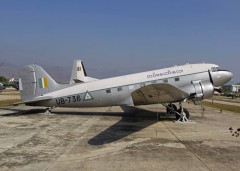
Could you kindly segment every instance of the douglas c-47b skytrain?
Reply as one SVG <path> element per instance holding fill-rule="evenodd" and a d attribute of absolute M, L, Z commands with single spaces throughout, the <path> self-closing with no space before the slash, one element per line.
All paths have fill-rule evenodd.
<path fill-rule="evenodd" d="M 182 103 L 186 100 L 191 100 L 197 105 L 201 100 L 212 97 L 215 89 L 217 89 L 232 79 L 233 75 L 230 71 L 221 69 L 218 65 L 212 64 L 189 64 L 162 69 L 122 76 L 98 80 L 87 76 L 83 65 L 81 61 L 77 64 L 77 60 L 75 63 L 70 83 L 71 84 L 57 84 L 39 65 L 28 65 L 21 69 L 19 75 L 19 87 L 22 101 L 27 105 L 34 106 L 44 106 L 48 107 L 46 113 L 55 107 L 95 107 L 118 106 L 132 106 L 154 104 L 161 104 L 165 106 L 168 113 L 175 114 L 178 121 L 188 121 L 189 113 L 187 109 L 182 107 Z M 175 103 L 179 101 L 179 109 L 172 103 Z"/>

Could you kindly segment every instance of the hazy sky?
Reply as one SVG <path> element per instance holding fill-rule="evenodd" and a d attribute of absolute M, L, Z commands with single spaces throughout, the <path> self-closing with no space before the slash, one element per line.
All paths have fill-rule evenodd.
<path fill-rule="evenodd" d="M 201 62 L 218 64 L 224 68 L 231 70 L 235 75 L 234 81 L 240 80 L 240 0 L 234 0 L 122 0 L 71 0 L 67 1 L 55 0 L 0 0 L 0 62 L 22 65 L 32 63 L 71 67 L 73 60 L 78 58 L 84 60 L 85 64 L 88 68 L 106 68 L 110 70 L 126 70 L 126 72 L 141 70 L 153 69 L 188 63 L 197 63 Z"/>

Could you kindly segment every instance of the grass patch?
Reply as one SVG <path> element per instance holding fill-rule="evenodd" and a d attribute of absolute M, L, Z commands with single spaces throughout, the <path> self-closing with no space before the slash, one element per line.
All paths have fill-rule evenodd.
<path fill-rule="evenodd" d="M 236 101 L 232 100 L 219 99 L 215 99 L 212 101 L 216 100 L 226 102 L 236 103 L 240 103 L 240 101 L 239 101 L 234 100 Z"/>
<path fill-rule="evenodd" d="M 10 105 L 14 103 L 20 102 L 22 100 L 16 99 L 12 100 L 10 100 L 0 101 L 0 107 L 2 107 Z"/>
<path fill-rule="evenodd" d="M 240 98 L 233 99 L 229 97 L 225 97 L 222 96 L 218 97 L 214 97 L 210 99 L 207 100 L 213 100 L 214 101 L 215 100 L 227 102 L 236 103 L 240 103 Z"/>
<path fill-rule="evenodd" d="M 240 113 L 240 106 L 229 105 L 217 103 L 214 102 L 212 105 L 212 102 L 204 101 L 202 101 L 202 104 L 205 106 L 211 107 L 227 111 L 238 113 Z"/>

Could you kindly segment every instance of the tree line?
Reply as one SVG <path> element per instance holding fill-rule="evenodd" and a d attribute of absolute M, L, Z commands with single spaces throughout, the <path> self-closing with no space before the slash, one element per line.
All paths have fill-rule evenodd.
<path fill-rule="evenodd" d="M 5 77 L 3 76 L 2 76 L 0 76 L 0 82 L 5 82 L 9 80 Z"/>

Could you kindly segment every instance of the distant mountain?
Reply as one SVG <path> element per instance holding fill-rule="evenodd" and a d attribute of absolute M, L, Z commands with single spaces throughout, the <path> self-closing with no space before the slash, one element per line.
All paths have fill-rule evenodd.
<path fill-rule="evenodd" d="M 2 62 L 0 62 L 0 76 L 3 76 L 10 79 L 10 78 L 15 77 L 13 78 L 18 78 L 18 73 L 17 75 L 18 71 L 18 67 L 14 65 Z"/>
<path fill-rule="evenodd" d="M 145 71 L 148 69 L 143 67 L 139 67 L 127 68 L 129 67 L 123 68 L 88 68 L 88 66 L 85 66 L 88 76 L 100 79 L 118 76 L 139 72 Z M 41 67 L 48 72 L 51 77 L 57 82 L 60 83 L 64 83 L 69 82 L 71 74 L 72 68 L 73 67 L 57 66 L 56 66 L 40 64 Z M 13 77 L 17 79 L 18 77 L 18 73 L 19 69 L 24 66 L 22 66 L 9 64 L 9 63 L 0 62 L 0 76 L 3 76 L 9 79 Z"/>
<path fill-rule="evenodd" d="M 49 74 L 56 82 L 68 82 L 70 78 L 71 70 L 71 68 L 58 66 L 55 66 L 41 65 Z M 19 79 L 18 73 L 19 69 L 23 66 L 19 66 L 6 63 L 2 62 L 0 62 L 0 76 L 3 76 L 9 79 L 13 77 L 17 79 L 18 77 Z"/>

